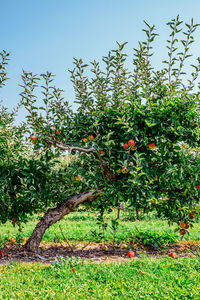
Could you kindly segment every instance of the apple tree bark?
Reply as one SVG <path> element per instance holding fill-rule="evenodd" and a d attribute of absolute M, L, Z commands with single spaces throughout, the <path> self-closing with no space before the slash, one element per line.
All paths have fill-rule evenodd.
<path fill-rule="evenodd" d="M 69 213 L 76 207 L 80 204 L 87 201 L 92 201 L 99 196 L 103 188 L 99 188 L 92 191 L 90 191 L 84 192 L 78 195 L 74 196 L 68 200 L 58 205 L 57 207 L 48 209 L 47 211 L 36 226 L 30 238 L 29 238 L 24 246 L 24 249 L 28 251 L 34 252 L 38 252 L 40 243 L 46 230 L 52 225 L 63 218 L 63 217 Z"/>

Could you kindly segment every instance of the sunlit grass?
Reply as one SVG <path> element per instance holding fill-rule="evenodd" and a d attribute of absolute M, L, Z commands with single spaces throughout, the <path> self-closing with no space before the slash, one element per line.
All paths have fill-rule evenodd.
<path fill-rule="evenodd" d="M 64 218 L 59 222 L 50 227 L 46 232 L 43 238 L 43 241 L 54 242 L 58 238 L 61 242 L 65 240 L 61 232 L 61 229 L 64 234 L 65 238 L 72 242 L 87 241 L 98 241 L 98 238 L 95 239 L 94 231 L 99 232 L 99 227 L 97 224 L 97 217 L 95 213 L 89 212 L 72 212 Z M 126 221 L 126 213 L 122 212 L 121 214 L 121 218 L 119 221 L 119 226 L 116 233 L 116 241 L 129 241 L 134 234 L 139 230 L 154 230 L 158 232 L 166 232 L 170 234 L 174 234 L 175 225 L 169 227 L 168 223 L 166 221 L 157 219 L 151 216 L 151 218 L 146 217 L 146 220 L 136 221 Z M 11 238 L 15 238 L 17 234 L 17 227 L 14 228 L 11 223 L 7 222 L 6 224 L 0 225 L 0 237 L 1 241 Z M 34 218 L 24 225 L 22 235 L 25 237 L 29 237 L 31 234 L 39 218 L 36 216 Z M 189 230 L 190 236 L 185 235 L 184 240 L 200 240 L 200 223 L 195 223 L 194 228 Z M 104 239 L 108 242 L 112 241 L 113 237 L 111 225 L 110 220 L 112 218 L 116 218 L 116 210 L 111 215 L 107 216 L 105 220 L 108 224 Z M 180 240 L 180 234 L 176 233 L 177 240 Z"/>
<path fill-rule="evenodd" d="M 0 299 L 200 299 L 200 259 L 196 258 L 180 258 L 176 259 L 166 258 L 156 259 L 156 260 L 144 257 L 143 259 L 139 259 L 135 258 L 126 263 L 122 263 L 98 264 L 90 261 L 64 260 L 59 263 L 53 263 L 50 265 L 46 265 L 38 263 L 31 264 L 25 263 L 20 264 L 16 263 L 3 266 L 0 266 L 1 285 L 0 286 Z M 76 274 L 71 270 L 75 268 Z"/>

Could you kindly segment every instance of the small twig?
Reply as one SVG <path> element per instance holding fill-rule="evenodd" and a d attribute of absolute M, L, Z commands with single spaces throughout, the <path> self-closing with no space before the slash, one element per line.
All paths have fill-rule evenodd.
<path fill-rule="evenodd" d="M 61 243 L 60 240 L 56 234 L 55 232 L 55 235 L 54 242 L 58 241 L 56 242 Z"/>
<path fill-rule="evenodd" d="M 74 253 L 74 252 L 73 248 L 69 242 L 65 237 L 63 232 L 61 226 L 59 225 L 60 230 L 62 235 L 64 239 L 67 243 L 73 253 Z"/>

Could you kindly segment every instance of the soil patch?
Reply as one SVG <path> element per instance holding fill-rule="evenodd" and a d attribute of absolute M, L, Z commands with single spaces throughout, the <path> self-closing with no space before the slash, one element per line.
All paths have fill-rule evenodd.
<path fill-rule="evenodd" d="M 69 244 L 65 243 L 52 243 L 42 242 L 38 253 L 28 252 L 24 250 L 23 246 L 19 247 L 15 245 L 7 245 L 1 250 L 5 253 L 1 259 L 0 257 L 0 264 L 16 261 L 27 262 L 34 262 L 38 261 L 48 263 L 52 262 L 61 257 L 78 257 L 84 259 L 88 259 L 92 261 L 108 263 L 112 261 L 116 262 L 121 261 L 126 261 L 131 259 L 128 256 L 128 251 L 132 249 L 135 253 L 135 258 L 139 258 L 145 255 L 157 258 L 166 256 L 172 251 L 177 253 L 177 257 L 185 256 L 189 256 L 191 257 L 195 256 L 200 257 L 200 241 L 182 241 L 172 245 L 168 245 L 164 247 L 160 248 L 135 244 L 123 244 L 119 246 L 114 246 L 110 244 L 84 243 L 77 243 L 69 246 Z"/>

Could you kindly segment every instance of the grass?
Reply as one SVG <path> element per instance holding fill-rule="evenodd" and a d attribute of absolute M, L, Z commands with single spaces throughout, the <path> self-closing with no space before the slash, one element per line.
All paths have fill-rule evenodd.
<path fill-rule="evenodd" d="M 177 259 L 166 258 L 156 259 L 151 259 L 144 257 L 140 259 L 135 258 L 126 263 L 121 263 L 99 264 L 87 261 L 80 261 L 73 259 L 64 260 L 48 265 L 37 263 L 32 264 L 24 263 L 20 264 L 16 263 L 0 266 L 0 275 L 1 279 L 0 292 L 0 299 L 99 299 L 171 299 L 200 299 L 200 259 L 184 257 Z M 75 268 L 76 273 L 73 273 L 72 268 Z"/>
<path fill-rule="evenodd" d="M 139 256 L 129 260 L 120 262 L 101 263 L 93 262 L 89 260 L 81 260 L 77 258 L 59 259 L 59 261 L 50 264 L 34 263 L 19 263 L 15 262 L 10 264 L 0 265 L 0 299 L 89 299 L 166 299 L 200 299 L 200 257 L 189 257 L 179 256 L 178 259 L 173 259 L 168 256 L 159 257 L 147 256 L 142 252 Z M 169 227 L 166 221 L 157 219 L 154 215 L 145 216 L 145 220 L 137 221 L 130 221 L 126 212 L 122 212 L 116 234 L 116 240 L 121 241 L 128 242 L 134 237 L 145 244 L 145 240 L 149 240 L 153 243 L 163 243 L 168 240 L 173 242 L 177 239 L 181 239 L 179 234 L 173 232 L 177 225 Z M 43 241 L 53 242 L 56 235 L 60 241 L 65 241 L 58 225 L 60 225 L 65 236 L 71 243 L 76 242 L 98 241 L 99 226 L 97 224 L 97 217 L 95 212 L 72 212 L 58 223 L 50 227 L 44 235 Z M 17 227 L 14 228 L 10 222 L 0 226 L 0 242 L 17 237 Z M 108 225 L 104 239 L 107 242 L 111 242 L 113 238 L 110 218 L 116 218 L 116 210 L 109 215 L 106 215 L 105 221 Z M 39 216 L 35 216 L 24 226 L 22 234 L 25 237 L 29 237 L 39 219 Z M 194 228 L 190 230 L 190 235 L 185 237 L 185 240 L 200 240 L 200 223 L 195 223 Z M 75 274 L 72 269 L 76 270 Z"/>
<path fill-rule="evenodd" d="M 60 230 L 59 225 L 61 226 L 63 232 L 65 237 L 71 242 L 90 241 L 99 242 L 98 232 L 99 234 L 99 227 L 97 224 L 97 217 L 95 213 L 89 212 L 72 212 L 67 216 L 60 221 L 49 228 L 46 232 L 42 241 L 53 242 L 56 236 L 61 242 L 65 240 L 64 239 Z M 180 234 L 174 232 L 176 225 L 170 227 L 166 221 L 157 219 L 153 216 L 148 219 L 147 215 L 146 220 L 138 221 L 126 221 L 127 217 L 127 213 L 122 211 L 121 218 L 116 234 L 116 241 L 123 241 L 127 242 L 131 239 L 137 234 L 138 230 L 143 232 L 148 231 L 155 231 L 155 235 L 168 235 L 170 240 L 180 239 Z M 15 238 L 17 234 L 17 228 L 12 226 L 12 224 L 7 222 L 6 224 L 0 225 L 0 242 L 10 238 Z M 190 234 L 189 236 L 185 235 L 184 239 L 189 240 L 200 240 L 200 223 L 195 223 L 194 228 L 189 230 Z M 29 237 L 38 221 L 38 217 L 35 217 L 26 224 L 25 225 L 22 233 L 24 237 Z M 116 217 L 116 211 L 111 214 L 106 216 L 108 224 L 108 228 L 105 232 L 105 236 L 104 238 L 106 242 L 112 241 L 113 237 L 110 220 L 112 217 Z"/>

